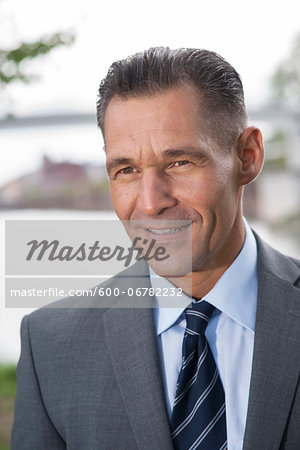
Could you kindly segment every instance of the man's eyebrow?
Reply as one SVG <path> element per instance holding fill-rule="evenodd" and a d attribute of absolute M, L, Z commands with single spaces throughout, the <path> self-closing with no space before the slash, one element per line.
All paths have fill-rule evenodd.
<path fill-rule="evenodd" d="M 106 168 L 108 173 L 109 173 L 114 169 L 119 167 L 122 165 L 132 165 L 133 163 L 132 159 L 128 158 L 114 158 L 106 163 Z"/>
<path fill-rule="evenodd" d="M 206 153 L 203 149 L 196 147 L 182 147 L 184 148 L 172 149 L 168 149 L 164 151 L 163 152 L 164 157 L 169 158 L 190 157 L 192 157 L 197 159 L 202 160 L 207 157 L 207 151 Z"/>

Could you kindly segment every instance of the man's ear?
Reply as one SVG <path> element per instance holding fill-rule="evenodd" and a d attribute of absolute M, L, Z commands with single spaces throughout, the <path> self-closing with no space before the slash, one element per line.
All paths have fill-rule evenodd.
<path fill-rule="evenodd" d="M 259 129 L 255 127 L 248 127 L 241 135 L 239 139 L 237 151 L 240 162 L 240 171 L 239 175 L 240 185 L 243 186 L 248 184 L 256 178 L 260 171 L 262 167 L 264 159 L 264 151 L 262 135 Z"/>

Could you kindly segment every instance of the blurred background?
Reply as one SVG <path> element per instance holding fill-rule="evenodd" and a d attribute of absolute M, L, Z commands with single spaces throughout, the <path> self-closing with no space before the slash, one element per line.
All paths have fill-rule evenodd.
<path fill-rule="evenodd" d="M 264 135 L 266 158 L 264 169 L 259 178 L 246 189 L 244 203 L 245 214 L 251 224 L 268 242 L 281 251 L 300 258 L 300 5 L 298 0 L 288 0 L 284 2 L 227 0 L 208 3 L 200 0 L 139 2 L 130 0 L 110 2 L 56 0 L 39 2 L 35 0 L 0 0 L 0 237 L 3 250 L 5 245 L 4 230 L 4 219 L 41 219 L 114 218 L 105 171 L 102 136 L 96 126 L 95 107 L 98 86 L 113 61 L 151 46 L 196 47 L 212 50 L 222 55 L 237 69 L 243 80 L 250 124 L 260 127 Z M 8 449 L 15 388 L 15 365 L 20 353 L 19 330 L 21 319 L 30 309 L 5 309 L 4 288 L 4 250 L 0 262 L 1 275 L 0 324 L 0 450 Z"/>

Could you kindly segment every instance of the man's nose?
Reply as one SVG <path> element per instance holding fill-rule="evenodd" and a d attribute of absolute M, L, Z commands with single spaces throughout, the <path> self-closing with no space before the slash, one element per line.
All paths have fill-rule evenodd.
<path fill-rule="evenodd" d="M 171 183 L 166 174 L 160 172 L 155 168 L 150 168 L 152 169 L 145 170 L 142 177 L 140 187 L 140 191 L 138 194 L 138 205 L 141 212 L 148 216 L 154 217 L 162 214 L 169 208 L 176 206 L 177 200 L 173 195 Z"/>

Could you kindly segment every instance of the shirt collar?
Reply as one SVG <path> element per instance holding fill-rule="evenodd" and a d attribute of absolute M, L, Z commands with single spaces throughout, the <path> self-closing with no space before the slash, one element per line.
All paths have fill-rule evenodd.
<path fill-rule="evenodd" d="M 227 315 L 236 322 L 254 332 L 255 324 L 257 296 L 257 249 L 255 237 L 245 219 L 244 218 L 245 234 L 245 239 L 242 249 L 237 257 L 231 265 L 224 273 L 210 292 L 203 298 L 213 305 L 219 310 Z M 161 334 L 180 320 L 185 309 L 192 301 L 191 297 L 183 293 L 181 296 L 167 297 L 157 297 L 157 303 L 158 307 L 154 310 L 154 315 L 157 335 Z M 159 276 L 150 268 L 150 276 L 151 284 L 154 289 L 168 287 L 166 288 L 175 287 L 166 279 Z M 164 307 L 168 301 L 168 307 Z"/>

